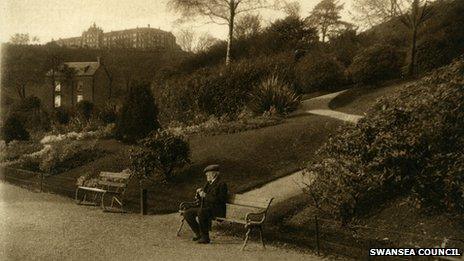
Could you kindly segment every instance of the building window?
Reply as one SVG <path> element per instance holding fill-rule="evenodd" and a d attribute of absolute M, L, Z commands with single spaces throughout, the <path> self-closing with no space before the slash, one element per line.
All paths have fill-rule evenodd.
<path fill-rule="evenodd" d="M 59 94 L 55 94 L 54 104 L 55 108 L 60 107 L 61 107 L 61 95 Z"/>
<path fill-rule="evenodd" d="M 61 90 L 61 82 L 57 81 L 55 81 L 55 92 L 60 92 Z"/>
<path fill-rule="evenodd" d="M 82 81 L 78 81 L 77 84 L 77 89 L 76 87 L 77 96 L 76 94 L 77 100 L 77 102 L 79 102 L 83 100 L 83 83 Z"/>

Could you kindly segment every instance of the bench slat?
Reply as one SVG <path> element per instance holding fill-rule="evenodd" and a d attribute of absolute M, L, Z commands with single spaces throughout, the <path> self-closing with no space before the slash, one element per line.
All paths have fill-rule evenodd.
<path fill-rule="evenodd" d="M 233 194 L 235 195 L 230 195 L 229 198 L 228 202 L 231 204 L 239 205 L 244 206 L 255 207 L 265 209 L 269 206 L 269 203 L 271 199 L 268 199 L 264 200 L 247 197 L 248 196 L 239 195 Z"/>
<path fill-rule="evenodd" d="M 84 190 L 92 191 L 97 192 L 106 192 L 106 190 L 101 189 L 92 187 L 88 187 L 80 186 L 77 188 Z"/>
<path fill-rule="evenodd" d="M 121 188 L 126 187 L 126 183 L 115 182 L 99 180 L 98 183 L 98 184 L 111 187 L 116 187 Z"/>
<path fill-rule="evenodd" d="M 100 175 L 100 177 L 108 179 L 129 179 L 131 175 L 131 173 L 127 172 L 122 172 L 118 173 L 114 172 L 101 172 Z"/>
<path fill-rule="evenodd" d="M 227 204 L 226 207 L 226 217 L 227 219 L 240 220 L 244 220 L 246 215 L 249 213 L 258 213 L 264 211 L 264 209 L 260 208 L 251 207 L 232 204 Z"/>
<path fill-rule="evenodd" d="M 243 219 L 226 218 L 224 218 L 216 217 L 215 220 L 221 221 L 225 221 L 234 223 L 243 224 L 247 224 L 247 222 Z"/>

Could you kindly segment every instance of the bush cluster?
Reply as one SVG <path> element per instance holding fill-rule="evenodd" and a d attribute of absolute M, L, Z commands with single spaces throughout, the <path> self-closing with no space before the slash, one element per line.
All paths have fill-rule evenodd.
<path fill-rule="evenodd" d="M 249 101 L 249 93 L 266 78 L 272 74 L 277 76 L 283 82 L 293 87 L 293 64 L 292 57 L 287 54 L 280 55 L 268 58 L 263 57 L 257 60 L 245 59 L 234 63 L 229 66 L 219 66 L 211 68 L 205 68 L 195 71 L 194 73 L 178 75 L 163 82 L 158 82 L 155 89 L 161 108 L 161 117 L 164 122 L 170 122 L 174 121 L 185 122 L 194 122 L 196 117 L 203 115 L 206 120 L 210 114 L 219 117 L 225 115 L 235 117 Z"/>
<path fill-rule="evenodd" d="M 400 77 L 402 65 L 404 60 L 404 55 L 397 50 L 394 46 L 376 44 L 362 51 L 355 56 L 352 63 L 348 69 L 350 75 L 353 82 L 361 84 L 376 84 L 383 81 Z"/>
<path fill-rule="evenodd" d="M 121 109 L 119 117 L 116 124 L 116 134 L 119 139 L 129 142 L 134 142 L 145 137 L 154 130 L 160 128 L 160 125 L 158 121 L 158 109 L 155 103 L 155 100 L 150 87 L 149 83 L 134 83 Z"/>
<path fill-rule="evenodd" d="M 318 152 L 320 160 L 308 166 L 308 172 L 315 174 L 315 180 L 308 190 L 318 206 L 329 211 L 335 216 L 346 222 L 352 218 L 368 212 L 374 207 L 378 207 L 389 199 L 400 196 L 409 196 L 417 202 L 417 206 L 431 210 L 464 214 L 464 155 L 462 151 L 464 144 L 464 74 L 464 58 L 449 66 L 438 70 L 411 86 L 407 87 L 399 93 L 380 101 L 371 109 L 367 116 L 356 125 L 345 127 Z"/>
<path fill-rule="evenodd" d="M 2 138 L 7 144 L 14 140 L 28 140 L 30 136 L 28 131 L 25 128 L 23 124 L 18 118 L 16 115 L 12 115 L 8 116 L 4 123 L 3 127 L 1 129 L 1 134 Z"/>
<path fill-rule="evenodd" d="M 309 53 L 302 59 L 298 63 L 295 70 L 296 79 L 297 79 L 300 90 L 304 93 L 308 93 L 321 90 L 331 91 L 336 89 L 346 83 L 344 73 L 345 67 L 331 55 L 318 51 Z"/>
<path fill-rule="evenodd" d="M 131 170 L 135 172 L 141 178 L 150 179 L 154 180 L 160 176 L 167 181 L 171 181 L 175 170 L 182 167 L 186 164 L 190 162 L 190 151 L 189 144 L 181 136 L 177 136 L 167 131 L 158 131 L 153 133 L 139 142 L 140 146 L 132 150 L 130 155 L 131 165 Z"/>

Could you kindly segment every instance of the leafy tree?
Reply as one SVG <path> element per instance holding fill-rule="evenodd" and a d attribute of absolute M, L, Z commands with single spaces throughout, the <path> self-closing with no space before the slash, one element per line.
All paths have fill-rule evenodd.
<path fill-rule="evenodd" d="M 172 10 L 180 12 L 183 18 L 187 18 L 202 17 L 207 19 L 211 22 L 222 25 L 228 25 L 228 41 L 226 55 L 226 64 L 229 64 L 231 60 L 231 48 L 232 46 L 235 22 L 237 15 L 254 11 L 264 8 L 268 8 L 272 6 L 270 0 L 170 0 L 169 4 Z M 277 1 L 271 1 L 275 3 L 275 6 L 277 5 Z"/>
<path fill-rule="evenodd" d="M 10 115 L 6 120 L 3 127 L 2 128 L 1 135 L 2 133 L 2 139 L 7 143 L 14 140 L 28 140 L 29 138 L 29 134 L 22 123 L 21 122 L 16 116 L 17 115 Z"/>
<path fill-rule="evenodd" d="M 13 88 L 20 99 L 25 99 L 27 96 L 26 91 L 30 86 L 41 82 L 43 77 L 40 68 L 36 66 L 40 58 L 35 51 L 32 46 L 11 45 L 7 45 L 6 48 L 8 55 L 4 55 L 2 61 L 2 85 L 8 88 Z"/>
<path fill-rule="evenodd" d="M 135 83 L 133 87 L 131 87 L 128 95 L 124 103 L 120 113 L 116 128 L 116 132 L 120 139 L 129 142 L 134 142 L 145 137 L 154 130 L 161 128 L 157 118 L 158 116 L 158 111 L 149 83 Z"/>
<path fill-rule="evenodd" d="M 363 20 L 372 25 L 396 18 L 408 29 L 410 35 L 409 48 L 407 63 L 407 74 L 411 76 L 416 73 L 416 61 L 417 45 L 419 30 L 424 24 L 429 19 L 433 16 L 433 10 L 429 0 L 355 0 L 355 6 L 359 14 L 358 20 Z"/>
<path fill-rule="evenodd" d="M 10 39 L 10 43 L 14 45 L 28 45 L 30 42 L 30 38 L 29 34 L 25 33 L 27 34 L 19 33 L 15 33 L 17 34 L 12 35 Z"/>
<path fill-rule="evenodd" d="M 131 151 L 130 159 L 131 161 L 131 169 L 141 178 L 150 179 L 154 179 L 156 174 L 161 174 L 166 181 L 172 181 L 174 169 L 183 167 L 186 164 L 190 163 L 190 151 L 189 144 L 182 137 L 174 135 L 167 131 L 160 131 L 158 132 L 154 132 L 148 137 L 140 141 L 140 147 Z"/>
<path fill-rule="evenodd" d="M 340 11 L 342 11 L 344 7 L 344 4 L 339 4 L 339 0 L 323 0 L 315 6 L 308 18 L 308 22 L 320 31 L 321 37 L 322 42 L 324 42 L 329 34 L 333 33 L 342 25 L 347 23 L 340 20 Z"/>
<path fill-rule="evenodd" d="M 283 9 L 285 13 L 287 16 L 300 17 L 301 11 L 301 6 L 299 2 L 295 1 L 291 2 L 286 2 L 284 5 Z"/>
<path fill-rule="evenodd" d="M 261 53 L 264 49 L 268 49 L 273 52 L 278 52 L 290 50 L 303 49 L 310 49 L 317 41 L 317 34 L 316 30 L 301 19 L 297 17 L 290 16 L 284 19 L 280 19 L 272 23 L 263 33 L 263 41 L 262 46 L 259 46 Z"/>
<path fill-rule="evenodd" d="M 401 65 L 402 55 L 395 47 L 388 45 L 380 45 L 378 44 L 364 50 L 354 57 L 353 62 L 348 69 L 353 81 L 357 83 L 366 84 L 375 84 L 385 80 L 391 79 L 401 76 Z"/>

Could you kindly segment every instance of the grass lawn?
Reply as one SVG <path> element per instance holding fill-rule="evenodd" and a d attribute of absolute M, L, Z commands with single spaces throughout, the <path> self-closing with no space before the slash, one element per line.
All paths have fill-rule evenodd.
<path fill-rule="evenodd" d="M 190 138 L 192 164 L 180 172 L 171 184 L 156 184 L 149 187 L 149 213 L 169 213 L 177 211 L 180 202 L 192 200 L 196 188 L 201 187 L 205 181 L 202 171 L 205 166 L 215 163 L 221 165 L 223 179 L 228 185 L 231 193 L 240 193 L 261 186 L 272 180 L 289 174 L 304 167 L 306 163 L 342 122 L 321 116 L 307 115 L 287 119 L 281 124 L 259 129 L 230 134 L 224 134 L 213 136 L 194 136 Z M 98 147 L 108 152 L 108 154 L 88 164 L 57 175 L 55 179 L 72 177 L 74 180 L 86 172 L 91 172 L 96 174 L 100 171 L 119 171 L 128 167 L 130 146 L 113 140 L 104 140 L 99 143 Z M 138 183 L 134 178 L 129 185 L 127 195 L 129 208 L 138 212 L 139 202 L 139 187 Z M 64 186 L 71 190 L 76 186 L 68 181 Z"/>
<path fill-rule="evenodd" d="M 336 97 L 328 104 L 331 109 L 347 113 L 352 114 L 362 115 L 367 112 L 369 108 L 375 104 L 378 99 L 388 95 L 397 91 L 404 87 L 407 82 L 389 82 L 377 87 L 368 87 L 370 86 L 356 87 L 352 88 Z"/>

